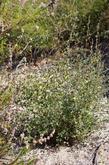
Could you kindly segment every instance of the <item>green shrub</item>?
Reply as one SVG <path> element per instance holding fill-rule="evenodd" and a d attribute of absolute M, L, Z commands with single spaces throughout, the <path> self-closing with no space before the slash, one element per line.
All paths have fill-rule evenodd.
<path fill-rule="evenodd" d="M 10 86 L 8 87 L 7 88 L 7 89 L 3 91 L 0 91 L 0 110 L 2 110 L 7 106 L 9 105 L 12 100 L 13 92 L 13 90 L 11 86 Z"/>
<path fill-rule="evenodd" d="M 23 55 L 27 55 L 31 53 L 31 49 L 32 45 L 34 48 L 36 45 L 42 47 L 50 47 L 51 43 L 53 43 L 52 39 L 53 40 L 55 40 L 51 36 L 53 32 L 52 22 L 49 18 L 48 11 L 47 9 L 43 9 L 39 7 L 39 2 L 36 2 L 36 4 L 32 5 L 30 1 L 28 3 L 27 2 L 23 8 L 17 0 L 14 1 L 12 0 L 5 0 L 7 1 L 1 3 L 0 13 L 2 13 L 0 17 L 1 32 L 0 45 L 0 64 L 2 64 L 10 54 L 10 49 L 9 44 L 11 47 L 11 52 L 17 56 L 21 53 L 23 49 L 27 46 L 25 50 Z"/>
<path fill-rule="evenodd" d="M 99 31 L 103 35 L 107 29 L 106 28 L 106 24 L 103 20 L 103 14 L 106 9 L 108 4 L 108 0 L 87 0 L 79 1 L 67 0 L 69 1 L 64 0 L 57 2 L 57 6 L 53 11 L 47 7 L 40 7 L 41 1 L 36 1 L 32 6 L 32 1 L 28 0 L 23 7 L 20 4 L 17 0 L 14 1 L 12 0 L 1 1 L 0 14 L 1 12 L 0 19 L 0 25 L 2 30 L 0 31 L 1 35 L 0 42 L 0 64 L 1 64 L 9 58 L 10 50 L 9 44 L 11 47 L 11 52 L 17 56 L 24 50 L 22 55 L 26 56 L 31 54 L 31 47 L 35 47 L 36 45 L 40 47 L 49 47 L 53 48 L 54 47 L 59 46 L 59 44 L 64 44 L 64 39 L 62 43 L 59 40 L 59 35 L 61 35 L 63 31 L 68 30 L 70 31 L 70 36 L 69 40 L 77 42 L 82 42 L 84 45 L 84 41 L 90 39 L 91 36 L 97 34 L 97 30 L 98 23 L 100 28 Z M 47 4 L 47 1 L 44 2 Z M 66 46 L 66 40 L 65 43 Z"/>
<path fill-rule="evenodd" d="M 102 87 L 102 81 L 100 73 L 101 68 L 100 62 L 98 56 L 100 55 L 96 54 L 86 60 L 79 60 L 79 58 L 75 64 L 73 64 L 67 59 L 57 62 L 54 66 L 49 69 L 46 69 L 46 71 L 41 71 L 36 74 L 29 74 L 26 80 L 22 82 L 22 79 L 19 83 L 19 87 L 18 94 L 15 99 L 16 104 L 24 108 L 24 110 L 20 112 L 16 113 L 16 116 L 14 122 L 12 120 L 12 128 L 15 127 L 15 135 L 18 141 L 23 133 L 24 137 L 24 141 L 33 142 L 34 138 L 36 140 L 40 139 L 40 138 L 43 133 L 43 137 L 49 136 L 52 131 L 55 130 L 55 141 L 59 142 L 75 140 L 79 140 L 86 136 L 88 132 L 92 129 L 95 123 L 94 118 L 94 113 L 97 109 L 98 101 L 99 101 Z"/>

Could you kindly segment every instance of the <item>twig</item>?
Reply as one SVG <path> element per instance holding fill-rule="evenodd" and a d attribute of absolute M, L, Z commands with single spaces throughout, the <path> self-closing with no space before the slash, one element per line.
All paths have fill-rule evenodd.
<path fill-rule="evenodd" d="M 23 49 L 23 50 L 20 51 L 18 55 L 21 55 L 27 48 L 31 41 L 29 41 L 25 46 Z"/>
<path fill-rule="evenodd" d="M 92 165 L 97 165 L 96 159 L 97 153 L 101 145 L 100 143 L 96 148 L 93 154 L 92 163 Z"/>

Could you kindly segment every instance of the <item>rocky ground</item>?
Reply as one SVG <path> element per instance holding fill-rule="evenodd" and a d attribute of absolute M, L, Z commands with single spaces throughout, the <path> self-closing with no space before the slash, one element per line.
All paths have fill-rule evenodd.
<path fill-rule="evenodd" d="M 33 150 L 29 152 L 24 156 L 21 157 L 17 164 L 20 165 L 22 164 L 19 162 L 23 161 L 25 165 L 28 164 L 29 160 L 35 159 L 35 165 L 109 165 L 109 107 L 108 100 L 107 98 L 103 98 L 100 102 L 99 108 L 100 106 L 100 111 L 95 113 L 95 115 L 98 120 L 98 124 L 96 129 L 92 132 L 90 134 L 81 144 L 76 144 L 72 146 L 69 147 L 65 146 L 61 146 L 54 148 L 50 148 L 46 146 L 44 149 L 40 149 L 38 148 Z M 12 156 L 5 156 L 0 159 L 0 165 L 6 164 L 8 165 L 12 160 Z M 25 75 L 23 71 L 21 72 L 22 71 L 19 72 L 23 74 L 20 74 L 21 77 Z M 35 71 L 33 68 L 32 72 Z M 5 83 L 4 86 L 6 85 Z"/>

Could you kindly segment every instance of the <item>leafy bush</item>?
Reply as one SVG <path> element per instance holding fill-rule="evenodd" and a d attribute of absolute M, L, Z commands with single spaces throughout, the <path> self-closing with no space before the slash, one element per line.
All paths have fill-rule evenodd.
<path fill-rule="evenodd" d="M 17 106 L 21 106 L 24 110 L 15 112 L 16 114 L 11 122 L 11 128 L 14 129 L 14 137 L 12 133 L 13 138 L 17 139 L 17 143 L 22 143 L 22 135 L 24 144 L 28 142 L 32 143 L 35 139 L 37 141 L 42 137 L 44 138 L 49 136 L 55 130 L 54 138 L 58 143 L 65 141 L 70 142 L 73 140 L 79 140 L 86 136 L 89 131 L 93 128 L 93 124 L 95 124 L 94 117 L 94 113 L 97 109 L 97 104 L 100 97 L 102 85 L 102 81 L 100 73 L 101 67 L 98 54 L 96 54 L 86 60 L 82 60 L 78 58 L 77 62 L 74 65 L 67 57 L 61 61 L 57 62 L 49 69 L 44 70 L 40 71 L 36 74 L 29 74 L 25 80 L 19 82 L 19 87 L 18 94 L 15 99 Z"/>
<path fill-rule="evenodd" d="M 8 88 L 5 92 L 1 93 L 0 94 L 0 109 L 4 108 L 5 106 L 9 105 L 9 104 L 11 101 L 13 93 L 11 88 Z"/>
<path fill-rule="evenodd" d="M 68 30 L 70 33 L 70 37 L 71 38 L 67 37 L 70 41 L 81 42 L 84 44 L 84 41 L 90 39 L 91 36 L 97 34 L 97 27 L 99 23 L 100 30 L 99 28 L 100 33 L 104 34 L 107 29 L 106 26 L 108 24 L 105 20 L 103 23 L 103 14 L 106 9 L 108 4 L 108 0 L 86 0 L 81 1 L 75 0 L 77 1 L 67 0 L 69 1 L 64 0 L 57 2 L 57 6 L 53 9 L 49 9 L 48 7 L 41 7 L 41 1 L 36 1 L 32 6 L 32 1 L 28 0 L 23 7 L 17 0 L 7 0 L 5 1 L 1 1 L 0 14 L 1 12 L 0 20 L 0 24 L 1 28 L 0 33 L 1 33 L 0 44 L 0 65 L 9 58 L 10 52 L 10 46 L 11 48 L 12 54 L 18 56 L 22 54 L 22 56 L 31 56 L 31 47 L 35 47 L 36 45 L 40 47 L 51 47 L 59 46 L 59 44 L 64 44 L 64 40 L 65 38 L 62 36 L 64 31 Z M 45 1 L 45 6 L 49 1 Z M 63 38 L 61 43 L 59 38 Z M 65 43 L 66 46 L 66 40 Z"/>
<path fill-rule="evenodd" d="M 23 55 L 27 54 L 25 55 L 31 54 L 31 46 L 35 46 L 40 44 L 40 47 L 44 47 L 45 46 L 49 47 L 50 43 L 52 43 L 53 38 L 51 36 L 53 27 L 52 29 L 52 26 L 51 21 L 49 18 L 49 16 L 47 10 L 40 7 L 39 6 L 39 2 L 36 2 L 36 4 L 32 5 L 30 2 L 26 3 L 24 7 L 21 6 L 17 0 L 15 1 L 11 0 L 6 0 L 4 3 L 4 0 L 1 4 L 0 12 L 2 13 L 0 17 L 1 30 L 0 47 L 0 54 L 1 58 L 0 59 L 0 63 L 2 63 L 10 54 L 10 47 L 13 55 L 14 54 L 17 56 L 19 56 L 26 45 L 26 48 Z"/>

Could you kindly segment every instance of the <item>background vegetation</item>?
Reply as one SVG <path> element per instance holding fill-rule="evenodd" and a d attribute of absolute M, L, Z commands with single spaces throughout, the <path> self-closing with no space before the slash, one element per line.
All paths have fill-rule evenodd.
<path fill-rule="evenodd" d="M 69 45 L 75 46 L 75 44 L 81 46 L 79 45 L 89 48 L 92 44 L 96 42 L 96 38 L 101 36 L 104 38 L 108 36 L 108 25 L 109 27 L 108 18 L 108 0 L 90 0 L 86 1 L 86 0 L 81 1 L 77 0 L 72 0 L 64 1 L 66 0 L 57 1 L 53 8 L 46 4 L 50 4 L 47 0 L 42 2 L 38 1 L 32 4 L 32 0 L 28 0 L 22 7 L 18 0 L 12 1 L 14 0 L 7 0 L 1 2 L 0 11 L 1 15 L 0 16 L 0 24 L 1 28 L 0 33 L 1 33 L 0 42 L 0 62 L 1 64 L 8 59 L 11 53 L 14 56 L 29 56 L 29 61 L 31 58 L 32 48 L 37 47 L 35 46 L 46 48 L 46 47 L 53 48 L 60 48 L 60 46 L 65 47 Z"/>

